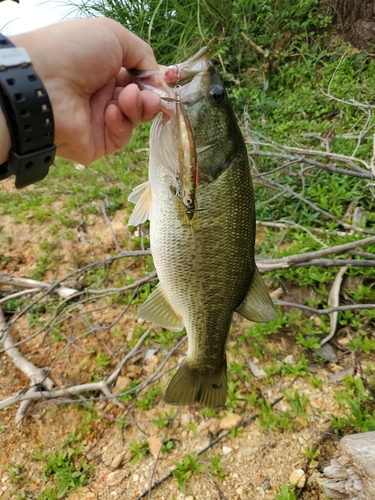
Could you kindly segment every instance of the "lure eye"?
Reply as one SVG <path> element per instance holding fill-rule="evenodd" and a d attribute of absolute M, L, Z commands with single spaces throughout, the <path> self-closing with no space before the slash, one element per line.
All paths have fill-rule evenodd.
<path fill-rule="evenodd" d="M 220 104 L 223 102 L 225 95 L 224 88 L 219 85 L 214 85 L 209 89 L 208 94 L 208 99 L 211 104 L 215 106 Z"/>

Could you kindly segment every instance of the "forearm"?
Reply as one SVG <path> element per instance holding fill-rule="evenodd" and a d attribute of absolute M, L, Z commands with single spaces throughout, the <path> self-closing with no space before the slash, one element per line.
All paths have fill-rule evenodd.
<path fill-rule="evenodd" d="M 3 111 L 0 106 L 0 165 L 7 161 L 9 153 L 11 146 L 11 140 L 9 131 Z"/>

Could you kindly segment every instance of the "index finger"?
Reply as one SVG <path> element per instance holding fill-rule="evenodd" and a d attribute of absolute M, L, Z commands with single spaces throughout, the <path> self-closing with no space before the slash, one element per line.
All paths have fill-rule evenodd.
<path fill-rule="evenodd" d="M 157 63 L 152 49 L 149 45 L 136 35 L 125 28 L 120 24 L 115 21 L 108 19 L 105 20 L 110 24 L 110 28 L 116 36 L 122 48 L 122 59 L 123 67 L 130 69 L 147 70 L 157 70 L 159 67 Z"/>

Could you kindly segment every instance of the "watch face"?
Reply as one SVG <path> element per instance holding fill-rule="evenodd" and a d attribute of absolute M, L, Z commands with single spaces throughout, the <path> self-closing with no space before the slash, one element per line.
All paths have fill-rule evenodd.
<path fill-rule="evenodd" d="M 16 47 L 9 47 L 0 49 L 0 70 L 3 70 L 7 68 L 18 66 L 26 66 L 31 64 L 31 60 L 27 52 L 24 48 Z"/>

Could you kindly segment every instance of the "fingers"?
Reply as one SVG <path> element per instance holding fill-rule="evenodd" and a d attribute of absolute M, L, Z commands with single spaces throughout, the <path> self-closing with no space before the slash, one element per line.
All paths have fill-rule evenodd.
<path fill-rule="evenodd" d="M 115 21 L 108 19 L 101 19 L 102 22 L 108 23 L 108 26 L 117 37 L 122 49 L 123 59 L 123 66 L 126 68 L 134 68 L 140 70 L 151 70 L 158 69 L 158 65 L 155 58 L 153 51 L 147 43 Z"/>
<path fill-rule="evenodd" d="M 160 97 L 151 91 L 140 91 L 138 87 L 134 84 L 130 84 L 119 93 L 117 103 L 112 103 L 107 106 L 105 113 L 105 120 L 107 128 L 106 141 L 106 154 L 112 152 L 124 146 L 130 140 L 132 131 L 139 123 L 145 122 L 151 120 L 159 110 L 160 104 Z"/>

